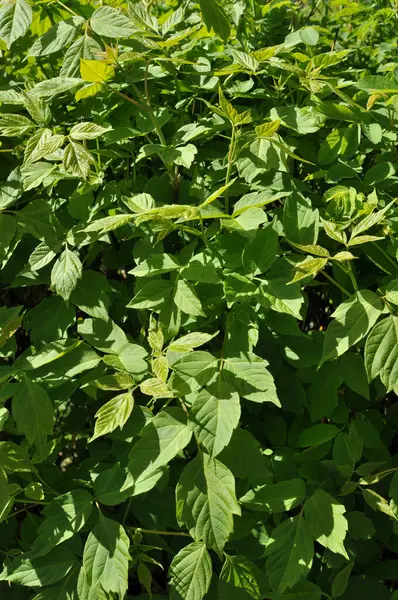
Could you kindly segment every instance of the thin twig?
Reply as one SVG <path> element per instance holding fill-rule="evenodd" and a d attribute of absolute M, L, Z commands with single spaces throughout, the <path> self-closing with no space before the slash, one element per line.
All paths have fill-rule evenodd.
<path fill-rule="evenodd" d="M 128 514 L 130 511 L 133 498 L 131 497 L 128 502 L 126 509 L 124 513 L 122 521 L 122 525 L 124 525 L 127 519 Z"/>
<path fill-rule="evenodd" d="M 337 282 L 334 278 L 327 274 L 324 270 L 320 270 L 320 272 L 324 277 L 330 281 L 335 285 L 348 297 L 350 297 L 352 294 L 345 289 L 341 284 Z"/>
<path fill-rule="evenodd" d="M 144 83 L 145 89 L 145 93 L 148 106 L 150 106 L 151 105 L 149 92 L 148 81 L 148 75 L 149 65 L 149 61 L 146 62 L 145 74 Z"/>
<path fill-rule="evenodd" d="M 190 534 L 183 532 L 161 531 L 163 530 L 152 530 L 146 529 L 139 527 L 131 527 L 130 525 L 129 529 L 143 533 L 152 534 L 163 535 L 174 536 L 191 537 Z"/>
<path fill-rule="evenodd" d="M 71 14 L 75 16 L 79 16 L 79 15 L 67 6 L 62 2 L 59 0 L 57 0 L 58 4 L 64 8 L 64 10 L 68 11 Z"/>

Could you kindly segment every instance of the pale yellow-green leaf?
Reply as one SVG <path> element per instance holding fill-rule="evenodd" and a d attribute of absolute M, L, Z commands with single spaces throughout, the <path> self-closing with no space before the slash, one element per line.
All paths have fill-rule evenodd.
<path fill-rule="evenodd" d="M 80 73 L 83 80 L 93 83 L 104 83 L 113 78 L 115 72 L 115 68 L 101 61 L 93 60 L 81 59 L 80 66 Z"/>
<path fill-rule="evenodd" d="M 90 442 L 101 436 L 113 431 L 118 427 L 122 428 L 132 412 L 134 405 L 134 398 L 132 392 L 128 390 L 128 392 L 120 394 L 109 401 L 100 408 L 95 415 L 96 419 L 94 434 L 90 440 Z"/>

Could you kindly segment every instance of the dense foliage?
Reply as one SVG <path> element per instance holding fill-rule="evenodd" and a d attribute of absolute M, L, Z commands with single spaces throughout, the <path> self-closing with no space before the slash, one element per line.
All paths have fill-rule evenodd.
<path fill-rule="evenodd" d="M 9 600 L 122 600 L 132 597 L 179 600 L 242 600 L 397 599 L 398 547 L 398 210 L 397 145 L 398 103 L 397 5 L 392 1 L 199 0 L 135 2 L 131 0 L 3 0 L 0 4 L 0 550 L 1 556 L 0 597 Z"/>

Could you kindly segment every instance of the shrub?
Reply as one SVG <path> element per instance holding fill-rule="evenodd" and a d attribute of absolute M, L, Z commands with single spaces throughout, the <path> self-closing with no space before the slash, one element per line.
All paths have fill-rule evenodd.
<path fill-rule="evenodd" d="M 0 294 L 0 550 L 4 563 L 0 578 L 0 596 L 9 600 L 120 600 L 134 597 L 179 600 L 317 600 L 324 598 L 390 599 L 397 579 L 398 486 L 397 463 L 398 322 L 396 129 L 398 120 L 398 82 L 396 76 L 396 8 L 382 0 L 305 2 L 248 0 L 220 3 L 216 0 L 173 2 L 5 0 L 0 9 L 2 79 L 0 93 Z"/>

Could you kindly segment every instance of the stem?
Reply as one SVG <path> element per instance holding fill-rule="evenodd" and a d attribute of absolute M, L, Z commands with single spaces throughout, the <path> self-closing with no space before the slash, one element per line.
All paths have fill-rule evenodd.
<path fill-rule="evenodd" d="M 161 129 L 157 122 L 156 118 L 150 105 L 146 104 L 142 105 L 138 102 L 125 94 L 117 90 L 112 89 L 112 91 L 137 107 L 141 110 L 146 110 L 148 113 L 162 146 L 167 146 L 167 142 Z M 173 174 L 171 165 L 166 165 L 171 180 L 173 183 Z M 139 92 L 134 84 L 133 87 L 137 94 L 140 96 Z"/>
<path fill-rule="evenodd" d="M 325 272 L 324 270 L 320 270 L 320 272 L 324 277 L 330 281 L 340 289 L 346 296 L 350 297 L 352 294 L 349 292 L 339 283 L 332 277 Z"/>
<path fill-rule="evenodd" d="M 131 508 L 133 498 L 131 497 L 128 502 L 122 521 L 122 522 L 123 527 L 125 523 L 129 512 Z"/>
<path fill-rule="evenodd" d="M 143 533 L 162 535 L 176 536 L 191 537 L 190 534 L 183 532 L 173 532 L 169 531 L 153 530 L 146 529 L 139 527 L 131 527 L 130 525 L 129 529 Z"/>
<path fill-rule="evenodd" d="M 28 511 L 28 509 L 34 507 L 35 505 L 36 504 L 32 504 L 30 507 L 26 507 L 18 510 L 6 516 L 7 520 L 13 517 Z"/>
<path fill-rule="evenodd" d="M 228 155 L 228 164 L 225 182 L 225 185 L 228 185 L 230 180 L 232 171 L 233 163 L 234 150 L 235 140 L 235 128 L 236 127 L 232 126 L 232 133 L 231 137 L 229 150 Z M 225 205 L 225 211 L 228 215 L 230 209 L 229 202 L 229 198 L 228 189 L 224 193 Z"/>
<path fill-rule="evenodd" d="M 371 244 L 377 246 L 377 247 L 386 259 L 391 263 L 394 268 L 394 272 L 395 271 L 397 270 L 397 264 L 392 258 L 381 246 L 376 244 L 375 242 L 371 242 Z"/>
<path fill-rule="evenodd" d="M 98 167 L 100 173 L 102 169 L 101 159 L 101 156 L 99 152 L 100 150 L 99 144 L 99 140 L 100 139 L 96 138 L 96 145 L 98 153 L 98 159 L 97 157 L 98 163 Z"/>
<path fill-rule="evenodd" d="M 56 496 L 60 496 L 60 493 L 51 486 L 44 481 L 40 474 L 37 474 L 37 476 L 39 480 L 47 489 L 47 490 L 51 490 L 49 491 Z"/>
<path fill-rule="evenodd" d="M 145 108 L 145 107 L 141 105 L 136 101 L 125 94 L 117 90 L 113 90 L 115 89 L 111 90 L 118 95 L 122 97 L 128 101 L 142 110 L 146 109 Z"/>
<path fill-rule="evenodd" d="M 180 403 L 182 408 L 186 414 L 188 416 L 189 416 L 189 412 L 182 398 L 179 397 L 178 400 Z"/>
<path fill-rule="evenodd" d="M 353 272 L 351 262 L 349 261 L 347 261 L 347 271 L 351 281 L 354 291 L 356 292 L 359 290 L 358 285 Z"/>
<path fill-rule="evenodd" d="M 59 0 L 57 0 L 58 4 L 64 8 L 67 11 L 71 14 L 75 16 L 79 16 L 78 14 L 71 9 L 64 4 L 64 3 Z"/>
<path fill-rule="evenodd" d="M 145 93 L 148 106 L 150 106 L 151 105 L 149 92 L 148 81 L 148 75 L 149 65 L 149 61 L 146 62 L 145 75 L 144 83 L 145 87 Z"/>
<path fill-rule="evenodd" d="M 147 103 L 145 107 L 153 124 L 160 141 L 163 146 L 167 146 L 167 143 L 163 133 L 160 127 L 157 122 L 157 120 L 151 106 Z M 139 98 L 141 95 L 137 87 L 133 84 L 131 85 Z"/>
<path fill-rule="evenodd" d="M 16 498 L 13 500 L 17 503 L 26 504 L 30 504 L 33 506 L 40 505 L 48 505 L 51 503 L 48 501 L 34 501 L 33 505 L 31 500 L 24 500 Z"/>

